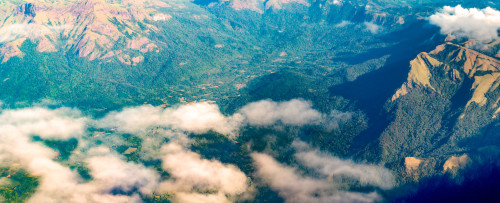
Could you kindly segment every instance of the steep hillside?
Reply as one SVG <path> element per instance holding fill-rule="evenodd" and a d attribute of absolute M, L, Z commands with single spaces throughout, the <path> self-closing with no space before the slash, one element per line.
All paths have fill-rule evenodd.
<path fill-rule="evenodd" d="M 161 45 L 150 37 L 153 32 L 158 32 L 158 27 L 152 24 L 156 21 L 166 21 L 173 17 L 158 10 L 160 9 L 175 6 L 159 1 L 122 1 L 106 2 L 102 0 L 84 0 L 64 3 L 56 2 L 38 1 L 2 6 L 3 12 L 0 32 L 4 35 L 0 41 L 3 45 L 0 53 L 3 57 L 2 63 L 15 56 L 22 56 L 19 46 L 27 39 L 38 43 L 37 50 L 41 52 L 71 51 L 82 57 L 86 57 L 90 60 L 100 59 L 104 60 L 114 57 L 126 64 L 136 64 L 143 61 L 142 53 L 157 51 Z"/>
<path fill-rule="evenodd" d="M 383 14 L 382 6 L 374 8 L 372 3 L 359 3 L 332 4 L 327 1 L 309 2 L 299 2 L 277 1 L 262 13 L 246 9 L 235 9 L 232 2 L 221 1 L 200 5 L 188 0 L 168 1 L 85 0 L 65 1 L 16 1 L 2 2 L 0 9 L 0 61 L 0 87 L 7 90 L 0 93 L 4 102 L 11 104 L 39 101 L 46 98 L 76 105 L 92 106 L 97 110 L 127 104 L 151 103 L 168 105 L 201 100 L 216 100 L 222 103 L 229 103 L 243 93 L 244 89 L 252 80 L 280 71 L 292 71 L 324 81 L 326 85 L 338 84 L 355 78 L 382 66 L 388 58 L 387 54 L 366 57 L 358 61 L 351 61 L 359 54 L 367 54 L 374 49 L 389 46 L 397 42 L 379 38 L 404 27 L 411 27 L 415 20 L 411 17 L 398 22 L 402 14 Z M 310 90 L 320 92 L 320 88 L 315 86 Z M 335 16 L 337 12 L 343 10 L 342 16 Z"/>
<path fill-rule="evenodd" d="M 448 43 L 439 46 L 431 52 L 419 54 L 411 63 L 411 67 L 407 80 L 392 97 L 389 107 L 393 113 L 393 121 L 384 132 L 379 140 L 382 151 L 382 159 L 390 163 L 406 168 L 400 170 L 420 171 L 419 177 L 450 169 L 459 163 L 466 163 L 470 156 L 478 155 L 482 148 L 493 143 L 482 142 L 485 134 L 494 129 L 498 122 L 500 92 L 498 88 L 500 84 L 500 61 L 489 56 L 456 44 Z M 419 162 L 410 162 L 409 158 L 419 160 Z M 467 158 L 458 159 L 454 157 L 467 156 Z M 492 137 L 499 133 L 489 133 Z M 406 158 L 406 166 L 401 165 Z M 410 163 L 416 163 L 413 167 Z"/>

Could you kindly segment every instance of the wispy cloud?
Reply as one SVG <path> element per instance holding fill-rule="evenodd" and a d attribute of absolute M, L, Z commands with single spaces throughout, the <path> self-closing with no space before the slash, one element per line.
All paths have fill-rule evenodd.
<path fill-rule="evenodd" d="M 286 202 L 292 203 L 299 202 L 373 202 L 381 199 L 380 195 L 375 192 L 365 193 L 351 192 L 339 190 L 335 184 L 335 183 L 327 179 L 323 179 L 305 176 L 300 173 L 297 168 L 284 165 L 276 161 L 275 159 L 268 155 L 260 153 L 252 153 L 252 157 L 255 163 L 257 176 L 270 185 L 274 190 L 278 191 L 279 195 L 284 198 Z"/>
<path fill-rule="evenodd" d="M 37 135 L 43 138 L 57 138 L 66 139 L 83 135 L 85 128 L 84 124 L 88 120 L 82 116 L 81 112 L 75 109 L 65 108 L 51 110 L 37 107 L 39 108 L 35 108 L 16 110 L 5 110 L 0 115 L 0 123 L 3 128 L 9 128 L 18 130 L 22 135 Z"/>
<path fill-rule="evenodd" d="M 299 162 L 312 169 L 317 171 L 325 176 L 332 177 L 336 176 L 352 178 L 358 180 L 361 184 L 375 186 L 384 189 L 390 189 L 394 186 L 395 182 L 394 176 L 392 174 L 389 170 L 383 167 L 371 164 L 363 164 L 357 163 L 351 160 L 344 160 L 312 148 L 302 141 L 295 141 L 293 145 L 294 145 L 297 151 L 295 155 Z"/>
<path fill-rule="evenodd" d="M 365 30 L 366 31 L 371 32 L 369 33 L 375 34 L 380 33 L 378 32 L 382 31 L 382 27 L 381 26 L 371 22 L 364 22 Z"/>
<path fill-rule="evenodd" d="M 300 164 L 319 173 L 315 175 L 305 175 L 296 167 L 287 166 L 280 163 L 267 154 L 255 153 L 251 155 L 255 163 L 257 176 L 277 191 L 288 202 L 372 202 L 381 200 L 381 196 L 375 191 L 367 193 L 343 191 L 340 186 L 342 184 L 338 178 L 349 178 L 358 181 L 363 185 L 377 187 L 383 189 L 391 189 L 395 181 L 393 176 L 389 170 L 379 166 L 367 164 L 360 164 L 350 160 L 343 160 L 328 154 L 312 148 L 302 141 L 295 141 L 293 145 L 297 151 L 295 156 Z"/>
<path fill-rule="evenodd" d="M 352 22 L 344 20 L 339 23 L 334 26 L 338 28 L 344 27 L 348 25 L 352 24 Z"/>
<path fill-rule="evenodd" d="M 260 126 L 267 126 L 279 123 L 296 126 L 313 125 L 321 125 L 330 129 L 336 127 L 340 121 L 351 119 L 352 114 L 347 112 L 333 111 L 328 114 L 322 113 L 314 109 L 311 102 L 300 99 L 293 99 L 293 100 L 282 102 L 276 102 L 269 100 L 264 100 L 248 104 L 238 111 L 245 119 L 246 124 Z"/>
<path fill-rule="evenodd" d="M 14 41 L 17 39 L 24 38 L 37 39 L 45 35 L 53 33 L 58 33 L 72 26 L 68 25 L 51 26 L 35 24 L 27 23 L 21 23 L 19 24 L 12 24 L 4 26 L 0 28 L 0 43 L 4 43 Z"/>

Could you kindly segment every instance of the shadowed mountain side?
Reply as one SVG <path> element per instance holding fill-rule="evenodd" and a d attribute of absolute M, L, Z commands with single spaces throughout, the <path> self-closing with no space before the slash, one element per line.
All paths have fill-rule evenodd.
<path fill-rule="evenodd" d="M 356 153 L 369 144 L 375 142 L 385 128 L 389 123 L 387 112 L 382 110 L 385 103 L 404 82 L 406 80 L 409 70 L 409 63 L 418 53 L 431 50 L 437 46 L 441 40 L 437 38 L 438 29 L 429 25 L 423 21 L 419 21 L 414 23 L 402 30 L 383 37 L 384 41 L 389 42 L 394 42 L 394 39 L 405 39 L 392 47 L 374 49 L 368 53 L 362 54 L 361 59 L 356 63 L 362 63 L 363 61 L 389 54 L 391 55 L 383 67 L 377 70 L 361 76 L 354 81 L 331 87 L 330 94 L 335 95 L 340 95 L 350 100 L 356 101 L 358 105 L 367 115 L 369 119 L 369 128 L 356 137 L 351 147 L 351 154 Z M 343 59 L 349 63 L 354 64 L 357 57 Z"/>
<path fill-rule="evenodd" d="M 461 202 L 498 202 L 498 189 L 499 191 L 498 181 L 500 181 L 500 165 L 490 163 L 486 163 L 479 166 L 471 168 L 465 171 L 460 181 L 456 181 L 456 179 L 448 174 L 444 176 L 433 177 L 422 181 L 417 189 L 412 190 L 407 193 L 401 193 L 402 195 L 391 200 L 391 202 Z"/>

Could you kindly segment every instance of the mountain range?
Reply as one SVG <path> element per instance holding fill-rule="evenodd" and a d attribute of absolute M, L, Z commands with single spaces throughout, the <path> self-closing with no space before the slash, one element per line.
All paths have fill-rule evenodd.
<path fill-rule="evenodd" d="M 98 202 L 101 197 L 110 202 L 282 202 L 413 202 L 438 200 L 440 195 L 429 190 L 463 190 L 464 200 L 469 200 L 475 188 L 484 192 L 477 200 L 493 200 L 497 194 L 479 186 L 486 173 L 494 180 L 500 154 L 500 37 L 500 4 L 485 1 L 366 0 L 6 0 L 0 4 L 0 132 L 0 173 L 0 201 L 25 202 L 55 201 L 78 202 Z M 64 174 L 61 179 L 70 189 L 57 195 L 54 172 Z"/>

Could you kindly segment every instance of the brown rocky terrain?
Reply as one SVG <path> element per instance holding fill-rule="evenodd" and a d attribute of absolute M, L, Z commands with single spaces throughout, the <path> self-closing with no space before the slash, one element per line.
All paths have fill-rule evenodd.
<path fill-rule="evenodd" d="M 115 58 L 126 64 L 135 64 L 142 61 L 143 57 L 141 53 L 155 51 L 161 48 L 159 43 L 149 38 L 150 34 L 158 30 L 153 22 L 160 21 L 167 21 L 173 16 L 160 12 L 159 9 L 175 6 L 158 0 L 148 1 L 136 1 L 126 0 L 122 1 L 86 0 L 76 1 L 27 1 L 21 4 L 5 3 L 0 8 L 0 32 L 3 36 L 0 40 L 2 46 L 0 53 L 3 57 L 2 63 L 15 56 L 22 57 L 23 54 L 18 47 L 25 41 L 30 40 L 38 44 L 37 50 L 41 52 L 51 52 L 73 50 L 79 57 L 86 57 L 90 60 Z M 124 43 L 126 47 L 119 47 Z"/>
<path fill-rule="evenodd" d="M 463 46 L 451 43 L 447 43 L 437 47 L 436 49 L 429 53 L 420 53 L 417 58 L 411 61 L 411 69 L 407 81 L 392 97 L 393 101 L 406 94 L 417 86 L 425 88 L 435 92 L 440 93 L 431 85 L 430 81 L 432 80 L 431 69 L 442 68 L 449 77 L 447 82 L 451 83 L 455 83 L 459 80 L 463 79 L 460 73 L 464 73 L 465 76 L 474 81 L 473 85 L 469 88 L 472 92 L 472 96 L 466 105 L 468 106 L 473 102 L 481 106 L 486 105 L 487 99 L 485 95 L 491 92 L 496 91 L 500 84 L 500 62 L 499 60 Z M 494 103 L 493 107 L 498 108 L 498 99 Z M 500 109 L 493 109 L 498 114 Z"/>

